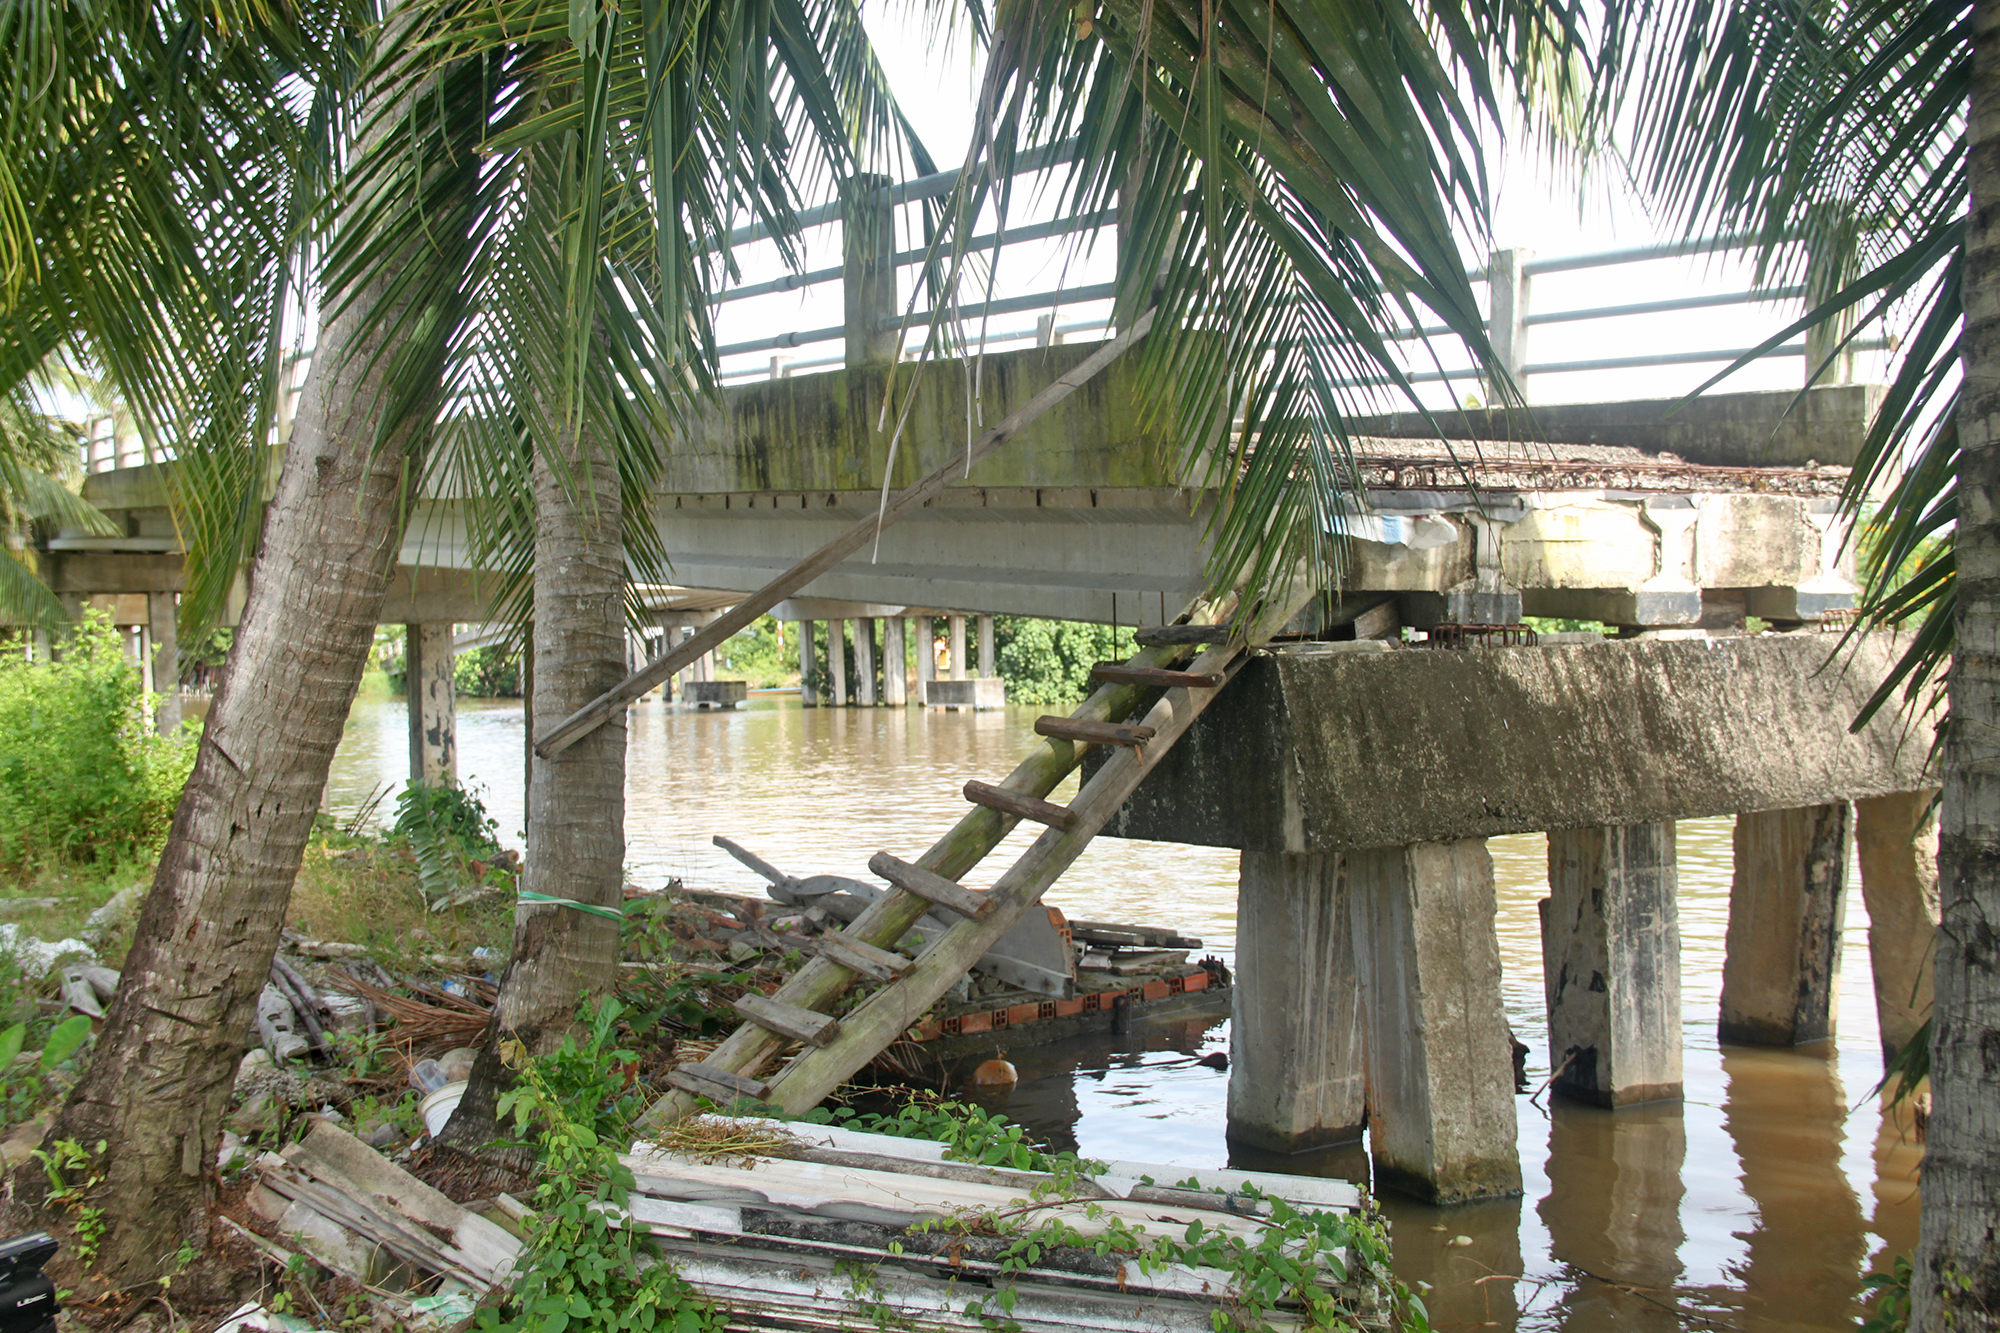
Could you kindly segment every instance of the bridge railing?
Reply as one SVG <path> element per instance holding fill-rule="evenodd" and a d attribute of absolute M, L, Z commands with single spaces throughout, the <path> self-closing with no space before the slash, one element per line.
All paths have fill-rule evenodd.
<path fill-rule="evenodd" d="M 811 235 L 838 226 L 840 262 L 730 286 L 712 300 L 719 324 L 729 322 L 724 310 L 736 303 L 789 292 L 820 293 L 822 310 L 837 288 L 840 322 L 726 341 L 717 348 L 725 384 L 908 356 L 920 346 L 931 310 L 905 311 L 898 295 L 913 289 L 902 276 L 933 257 L 924 247 L 896 248 L 897 235 L 923 235 L 922 229 L 898 212 L 951 193 L 962 168 L 888 185 L 858 198 L 875 213 L 874 227 L 847 226 L 848 205 L 838 200 L 802 211 L 800 228 Z M 1798 285 L 1707 291 L 1661 299 L 1536 308 L 1535 279 L 1746 250 L 1755 242 L 1747 235 L 1717 235 L 1684 241 L 1543 258 L 1521 249 L 1497 251 L 1467 275 L 1484 295 L 1489 335 L 1499 358 L 1531 395 L 1535 377 L 1637 371 L 1702 364 L 1724 365 L 1749 355 L 1749 345 L 1712 346 L 1536 361 L 1527 354 L 1533 329 L 1755 305 L 1791 318 L 1802 312 L 1805 289 Z M 1049 344 L 1108 330 L 1112 283 L 1097 282 L 1020 291 L 955 306 L 952 311 L 974 350 Z M 92 423 L 81 449 L 84 471 L 97 472 L 145 461 L 137 439 L 113 431 L 107 419 Z M 1108 213 L 1053 217 L 1009 227 L 1002 238 L 1008 246 L 1051 240 L 1102 225 L 1115 226 L 1115 217 Z M 1471 366 L 1418 369 L 1415 355 L 1405 377 L 1412 384 L 1478 384 L 1483 372 Z M 1051 172 L 1073 160 L 1075 144 L 1067 141 L 1021 156 L 1017 176 Z M 290 364 L 279 406 L 278 438 L 285 438 L 310 353 L 301 353 Z M 1761 354 L 1761 359 L 1803 358 L 1815 367 L 1831 350 L 1831 341 L 1792 341 Z M 1858 339 L 1822 381 L 1839 383 L 1852 377 L 1853 353 L 1884 350 L 1888 342 Z M 1442 324 L 1392 330 L 1390 342 L 1405 346 L 1449 334 Z M 761 223 L 737 228 L 728 239 L 733 248 L 770 239 Z M 968 251 L 992 253 L 996 237 L 991 230 L 973 237 Z M 1643 325 L 1618 336 L 1644 346 L 1657 332 Z M 1383 377 L 1344 381 L 1345 387 L 1370 388 L 1388 385 Z M 761 312 L 749 320 L 788 318 Z"/>

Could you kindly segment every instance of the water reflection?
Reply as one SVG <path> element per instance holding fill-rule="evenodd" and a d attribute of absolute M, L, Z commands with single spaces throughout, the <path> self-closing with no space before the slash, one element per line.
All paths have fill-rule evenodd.
<path fill-rule="evenodd" d="M 1526 1200 L 1439 1210 L 1385 1197 L 1401 1277 L 1423 1289 L 1437 1327 L 1571 1331 L 1726 1326 L 1756 1333 L 1851 1329 L 1861 1274 L 1914 1247 L 1918 1213 L 1913 1180 L 1920 1149 L 1872 1103 L 1847 1109 L 1880 1075 L 1862 901 L 1851 891 L 1843 959 L 1841 1047 L 1788 1051 L 1717 1050 L 1715 1031 L 1731 865 L 1729 820 L 1684 822 L 1679 829 L 1686 1097 L 1683 1103 L 1606 1112 L 1583 1106 L 1517 1107 Z M 646 702 L 632 714 L 627 865 L 640 884 L 678 876 L 703 887 L 758 893 L 761 883 L 707 841 L 729 833 L 789 871 L 862 874 L 872 852 L 918 853 L 963 811 L 962 782 L 1004 776 L 1029 743 L 1036 710 L 925 715 L 913 710 L 811 710 L 765 701 L 735 713 L 695 713 Z M 1200 1020 L 1009 1052 L 1021 1082 L 987 1101 L 1060 1145 L 1094 1155 L 1199 1167 L 1226 1164 L 1366 1180 L 1368 1160 L 1358 1144 L 1289 1158 L 1233 1150 L 1224 1138 L 1227 1073 L 1194 1063 L 1203 1052 L 1228 1049 L 1227 1021 Z M 1100 839 L 1050 897 L 1073 917 L 1154 921 L 1195 935 L 1228 957 L 1235 941 L 1235 853 Z M 1546 840 L 1538 835 L 1493 840 L 1506 1012 L 1531 1053 L 1530 1086 L 1548 1078 L 1537 900 L 1546 895 Z M 461 773 L 483 788 L 504 832 L 520 829 L 522 724 L 519 706 L 466 701 L 460 714 Z M 329 807 L 351 811 L 379 784 L 399 784 L 408 761 L 401 703 L 364 699 L 352 717 L 330 781 Z"/>

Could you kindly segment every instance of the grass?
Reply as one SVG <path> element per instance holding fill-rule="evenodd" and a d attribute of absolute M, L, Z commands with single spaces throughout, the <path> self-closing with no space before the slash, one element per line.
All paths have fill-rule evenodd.
<path fill-rule="evenodd" d="M 465 954 L 484 946 L 504 956 L 512 941 L 514 902 L 511 892 L 501 891 L 449 910 L 429 912 L 419 887 L 416 861 L 404 846 L 370 838 L 323 832 L 308 846 L 291 899 L 288 924 L 313 939 L 361 944 L 393 971 L 398 959 L 432 953 Z"/>

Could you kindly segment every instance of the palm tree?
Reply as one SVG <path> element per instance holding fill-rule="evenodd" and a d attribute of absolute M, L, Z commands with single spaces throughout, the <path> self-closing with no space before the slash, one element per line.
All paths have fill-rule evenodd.
<path fill-rule="evenodd" d="M 2000 977 L 1993 932 L 2000 915 L 2000 797 L 1986 778 L 2000 752 L 1994 739 L 2000 719 L 2000 599 L 1993 394 L 2000 371 L 2000 239 L 1989 207 L 2000 200 L 2000 9 L 1991 3 L 1911 4 L 1858 0 L 1827 6 L 1768 0 L 1655 4 L 1613 5 L 1603 57 L 1602 108 L 1627 117 L 1638 180 L 1681 227 L 1754 230 L 1766 276 L 1806 283 L 1819 299 L 1811 312 L 1770 342 L 1821 329 L 1819 374 L 1870 323 L 1905 318 L 1912 329 L 1844 500 L 1852 517 L 1881 485 L 1888 493 L 1862 554 L 1865 617 L 1875 625 L 1913 628 L 1908 650 L 1869 706 L 1942 707 L 1941 900 L 1930 1043 L 1908 1052 L 1911 1076 L 1928 1066 L 1933 1100 L 1923 1180 L 1923 1227 L 1913 1283 L 1912 1329 L 2000 1329 L 2000 1059 Z"/>

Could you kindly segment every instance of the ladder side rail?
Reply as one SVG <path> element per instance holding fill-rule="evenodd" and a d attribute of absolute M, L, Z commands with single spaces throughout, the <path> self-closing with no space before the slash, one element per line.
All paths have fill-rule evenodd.
<path fill-rule="evenodd" d="M 957 880 L 974 868 L 1020 821 L 985 807 L 974 806 L 915 864 L 947 878 Z M 893 948 L 928 910 L 931 905 L 899 889 L 881 896 L 841 931 L 848 938 L 881 948 Z M 1009 790 L 1045 798 L 1082 760 L 1083 746 L 1050 738 L 1037 747 L 999 784 Z M 808 959 L 773 998 L 798 1007 L 822 1011 L 839 998 L 858 976 L 854 971 L 821 954 Z M 751 1022 L 737 1027 L 702 1063 L 740 1073 L 753 1073 L 783 1048 L 784 1040 Z M 1139 686 L 1106 684 L 1093 691 L 1073 715 L 1092 720 L 1109 720 L 1127 715 L 1149 691 Z M 669 1124 L 694 1111 L 694 1098 L 676 1090 L 658 1098 L 643 1116 L 643 1124 Z M 1171 645 L 1143 650 L 1130 659 L 1133 665 L 1170 667 L 1194 651 L 1190 645 Z M 1195 603 L 1188 613 L 1194 619 L 1224 619 L 1235 611 L 1234 595 Z"/>
<path fill-rule="evenodd" d="M 1168 691 L 1146 716 L 1157 738 L 1143 748 L 1116 750 L 1070 804 L 1079 817 L 1073 829 L 1045 831 L 988 892 L 992 907 L 985 919 L 963 921 L 922 954 L 904 978 L 877 991 L 842 1020 L 841 1035 L 825 1047 L 804 1051 L 770 1079 L 767 1099 L 794 1115 L 817 1104 L 920 1019 L 978 958 L 1028 910 L 1072 863 L 1219 690 L 1178 688 Z M 1226 645 L 1206 652 L 1199 661 L 1200 670 L 1232 677 L 1248 656 L 1239 645 Z"/>

